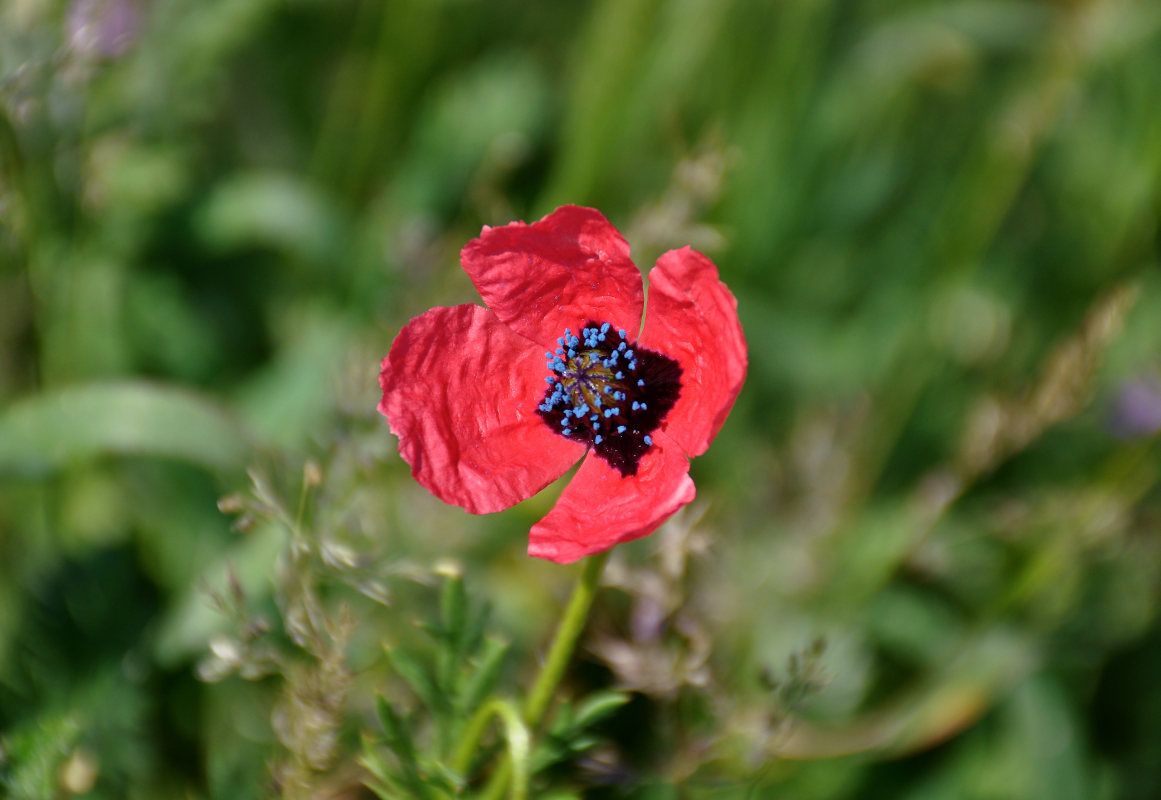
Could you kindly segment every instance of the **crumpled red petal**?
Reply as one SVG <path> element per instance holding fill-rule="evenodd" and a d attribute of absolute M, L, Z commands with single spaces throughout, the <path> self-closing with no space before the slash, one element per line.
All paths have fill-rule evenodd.
<path fill-rule="evenodd" d="M 579 327 L 592 319 L 634 332 L 640 328 L 644 300 L 641 273 L 629 258 L 629 245 L 599 210 L 565 205 L 536 223 L 515 222 L 498 228 L 485 227 L 480 237 L 469 242 L 461 251 L 461 263 L 489 308 L 511 329 L 551 349 L 566 327 L 576 333 Z"/>
<path fill-rule="evenodd" d="M 544 388 L 544 357 L 538 346 L 512 332 L 487 309 L 471 304 L 453 307 L 437 307 L 412 320 L 399 334 L 381 365 L 380 384 L 383 394 L 378 410 L 387 417 L 391 431 L 400 438 L 399 450 L 418 482 L 442 500 L 478 514 L 502 510 L 532 496 L 561 475 L 584 454 L 584 446 L 554 434 L 535 412 Z"/>
<path fill-rule="evenodd" d="M 686 247 L 663 254 L 649 274 L 648 308 L 641 344 L 678 360 L 683 370 L 681 395 L 661 426 L 692 458 L 705 452 L 727 417 L 743 385 L 747 369 L 747 348 L 736 310 L 736 299 L 720 279 L 715 265 L 704 255 Z"/>
<path fill-rule="evenodd" d="M 627 541 L 648 535 L 680 508 L 695 499 L 695 486 L 688 474 L 689 463 L 679 446 L 663 434 L 656 434 L 652 448 L 642 459 L 636 476 L 625 478 L 602 459 L 590 454 L 564 490 L 553 509 L 531 529 L 528 554 L 560 563 L 568 563 Z"/>

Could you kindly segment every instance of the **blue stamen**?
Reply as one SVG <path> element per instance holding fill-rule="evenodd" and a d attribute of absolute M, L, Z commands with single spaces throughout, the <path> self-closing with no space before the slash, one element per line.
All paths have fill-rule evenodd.
<path fill-rule="evenodd" d="M 544 379 L 549 388 L 537 407 L 547 421 L 557 419 L 556 431 L 567 437 L 597 445 L 605 443 L 607 438 L 628 435 L 630 419 L 641 419 L 629 414 L 646 411 L 648 405 L 639 399 L 647 381 L 638 375 L 638 354 L 628 342 L 628 331 L 616 329 L 608 322 L 583 326 L 575 336 L 570 328 L 566 328 L 563 336 L 558 338 L 556 352 L 545 352 L 546 367 L 550 374 Z M 653 446 L 653 439 L 636 426 L 632 435 L 641 438 L 647 448 Z M 624 456 L 635 463 L 642 451 L 628 444 Z M 638 399 L 629 400 L 628 389 L 636 381 L 633 393 Z M 602 345 L 614 330 L 620 337 Z M 618 446 L 611 440 L 610 447 Z"/>

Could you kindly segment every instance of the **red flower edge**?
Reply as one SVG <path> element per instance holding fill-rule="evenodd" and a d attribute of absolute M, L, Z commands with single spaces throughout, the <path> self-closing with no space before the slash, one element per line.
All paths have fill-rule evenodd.
<path fill-rule="evenodd" d="M 649 274 L 649 308 L 641 327 L 644 294 L 640 272 L 630 259 L 628 244 L 601 213 L 593 209 L 565 205 L 536 223 L 487 228 L 461 252 L 461 263 L 487 304 L 432 309 L 407 323 L 381 363 L 379 411 L 385 415 L 416 480 L 439 498 L 477 514 L 504 509 L 534 495 L 584 456 L 584 462 L 551 511 L 531 529 L 528 554 L 566 563 L 650 533 L 695 496 L 687 459 L 705 452 L 727 417 L 746 378 L 747 350 L 734 299 L 711 260 L 688 247 L 663 254 Z"/>

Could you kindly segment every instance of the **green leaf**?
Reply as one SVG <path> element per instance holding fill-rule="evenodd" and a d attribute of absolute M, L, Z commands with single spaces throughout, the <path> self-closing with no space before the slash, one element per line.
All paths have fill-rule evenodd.
<path fill-rule="evenodd" d="M 397 758 L 403 770 L 403 775 L 394 779 L 408 789 L 414 797 L 426 797 L 429 793 L 424 784 L 413 737 L 405 721 L 401 719 L 387 700 L 380 695 L 376 697 L 376 706 L 377 714 L 384 731 L 384 741 Z M 384 769 L 374 774 L 381 780 L 391 782 L 394 776 Z"/>
<path fill-rule="evenodd" d="M 631 700 L 629 694 L 613 691 L 600 691 L 592 694 L 579 703 L 576 708 L 573 726 L 575 730 L 581 731 L 597 723 L 615 712 Z"/>
<path fill-rule="evenodd" d="M 449 701 L 436 683 L 428 666 L 422 663 L 414 656 L 404 651 L 388 648 L 384 649 L 389 662 L 394 669 L 404 680 L 425 706 L 434 711 L 446 710 Z"/>
<path fill-rule="evenodd" d="M 410 771 L 417 769 L 417 756 L 413 740 L 409 730 L 388 701 L 380 695 L 376 699 L 376 709 L 379 720 L 384 732 L 384 740 L 387 745 L 396 755 L 404 766 Z"/>
<path fill-rule="evenodd" d="M 108 455 L 131 455 L 173 458 L 221 471 L 242 469 L 250 458 L 251 447 L 241 426 L 216 405 L 200 395 L 182 389 L 140 382 L 118 382 L 87 385 L 33 396 L 16 401 L 0 411 L 0 475 L 43 475 L 73 463 Z"/>
<path fill-rule="evenodd" d="M 454 691 L 456 673 L 460 666 L 464 652 L 463 645 L 465 624 L 467 619 L 467 598 L 462 579 L 459 575 L 448 575 L 443 582 L 440 600 L 441 624 L 434 633 L 440 644 L 438 655 L 438 684 L 442 693 L 449 694 Z"/>
<path fill-rule="evenodd" d="M 467 617 L 467 598 L 463 583 L 462 577 L 455 575 L 445 578 L 441 594 L 441 614 L 443 629 L 451 640 L 458 640 L 462 635 Z"/>
<path fill-rule="evenodd" d="M 470 677 L 459 697 L 459 707 L 469 714 L 483 702 L 495 687 L 505 658 L 511 645 L 503 640 L 489 638 L 485 641 L 483 653 L 476 668 Z"/>

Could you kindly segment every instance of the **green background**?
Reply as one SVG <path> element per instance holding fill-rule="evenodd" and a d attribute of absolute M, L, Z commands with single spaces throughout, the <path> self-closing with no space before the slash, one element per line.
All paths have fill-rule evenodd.
<path fill-rule="evenodd" d="M 0 788 L 15 797 L 259 797 L 277 793 L 269 765 L 287 757 L 273 710 L 294 668 L 311 669 L 287 620 L 287 532 L 279 519 L 306 520 L 321 608 L 351 607 L 358 626 L 342 647 L 354 677 L 318 797 L 356 790 L 358 730 L 371 727 L 373 694 L 393 685 L 377 646 L 416 641 L 413 623 L 437 603 L 431 570 L 451 558 L 516 653 L 505 669 L 506 692 L 526 685 L 575 571 L 524 557 L 526 529 L 549 509 L 559 486 L 501 515 L 475 518 L 435 500 L 412 482 L 376 409 L 378 364 L 402 324 L 429 307 L 476 300 L 457 252 L 484 225 L 539 218 L 564 202 L 596 206 L 625 234 L 642 269 L 666 249 L 690 244 L 712 256 L 735 295 L 751 352 L 747 385 L 713 448 L 692 465 L 699 499 L 662 532 L 618 551 L 568 690 L 618 685 L 637 690 L 587 762 L 554 773 L 555 786 L 607 797 L 970 798 L 1150 798 L 1161 796 L 1161 498 L 1157 425 L 1132 425 L 1127 404 L 1160 414 L 1161 6 L 1151 0 L 610 0 L 588 3 L 338 0 L 7 0 L 0 5 Z M 252 651 L 238 664 L 219 657 L 255 618 L 273 625 L 253 642 L 286 655 L 273 668 Z M 821 636 L 824 649 L 799 703 L 790 658 Z M 218 498 L 249 488 L 261 484 L 240 518 L 219 512 Z M 247 606 L 239 620 L 212 607 L 233 581 Z M 301 492 L 306 459 L 321 470 L 321 486 Z"/>

